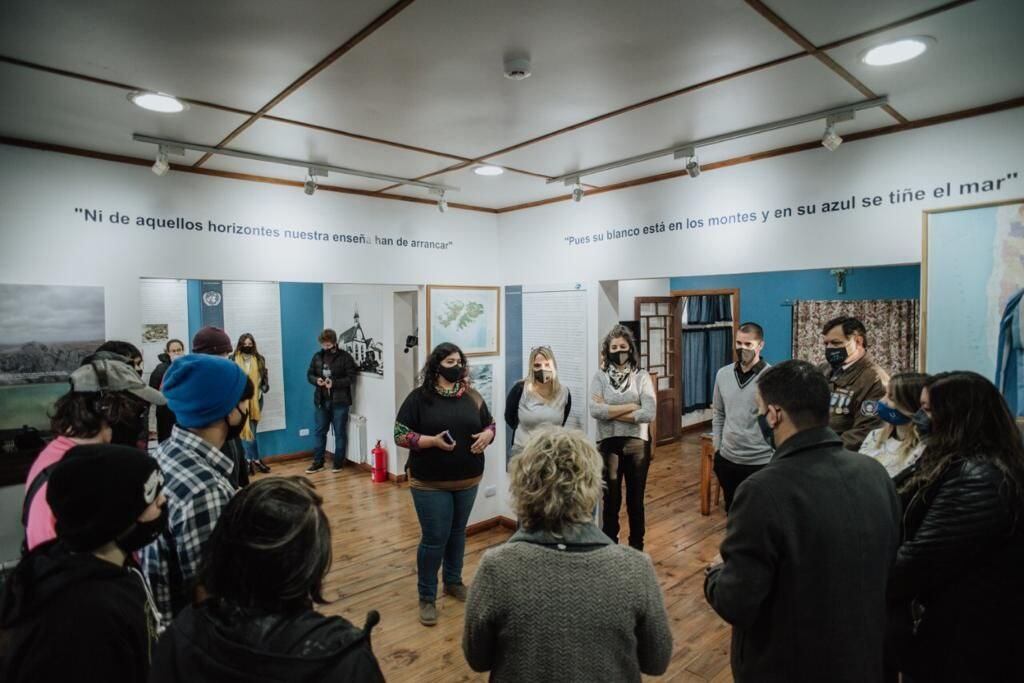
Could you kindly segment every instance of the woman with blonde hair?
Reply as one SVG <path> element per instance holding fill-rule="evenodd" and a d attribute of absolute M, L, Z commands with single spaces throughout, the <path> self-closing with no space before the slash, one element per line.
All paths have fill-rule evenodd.
<path fill-rule="evenodd" d="M 583 432 L 547 426 L 534 435 L 510 466 L 510 487 L 514 508 L 523 527 L 505 544 L 485 552 L 471 588 L 465 614 L 463 648 L 468 664 L 476 671 L 491 671 L 490 681 L 641 681 L 641 674 L 659 675 L 665 672 L 672 654 L 672 638 L 660 588 L 650 558 L 634 549 L 613 543 L 592 521 L 593 511 L 602 491 L 602 459 Z"/>
<path fill-rule="evenodd" d="M 540 346 L 531 350 L 525 378 L 513 386 L 506 399 L 505 420 L 513 434 L 512 447 L 509 453 L 509 459 L 518 455 L 537 429 L 545 425 L 564 426 L 571 410 L 572 399 L 569 389 L 559 382 L 555 357 L 550 347 Z"/>
<path fill-rule="evenodd" d="M 895 375 L 890 380 L 884 397 L 878 402 L 864 404 L 868 410 L 872 410 L 884 422 L 883 426 L 869 433 L 860 449 L 860 453 L 871 456 L 885 467 L 891 478 L 895 479 L 898 475 L 916 462 L 924 449 L 924 444 L 912 421 L 912 417 L 920 408 L 921 393 L 929 379 L 927 374 L 914 372 Z"/>

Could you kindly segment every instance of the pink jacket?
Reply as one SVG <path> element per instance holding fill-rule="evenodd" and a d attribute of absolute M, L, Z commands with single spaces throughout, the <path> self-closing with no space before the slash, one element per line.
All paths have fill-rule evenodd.
<path fill-rule="evenodd" d="M 26 539 L 27 545 L 30 550 L 42 543 L 56 538 L 55 519 L 46 499 L 47 484 L 43 484 L 31 502 L 26 527 Z M 59 462 L 70 449 L 77 444 L 69 438 L 61 436 L 50 442 L 38 456 L 30 469 L 26 483 L 26 493 L 31 483 L 41 471 L 52 464 Z"/>

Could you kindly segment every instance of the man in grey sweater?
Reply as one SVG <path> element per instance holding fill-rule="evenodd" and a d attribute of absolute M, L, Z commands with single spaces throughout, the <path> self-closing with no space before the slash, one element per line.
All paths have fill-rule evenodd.
<path fill-rule="evenodd" d="M 756 323 L 746 322 L 739 327 L 735 344 L 737 363 L 721 368 L 717 373 L 713 396 L 713 417 L 712 421 L 713 443 L 715 448 L 714 471 L 723 490 L 726 513 L 730 509 L 736 489 L 745 479 L 765 466 L 772 457 L 773 449 L 764 439 L 757 420 L 756 387 L 758 377 L 769 366 L 760 356 L 764 346 L 763 328 Z"/>

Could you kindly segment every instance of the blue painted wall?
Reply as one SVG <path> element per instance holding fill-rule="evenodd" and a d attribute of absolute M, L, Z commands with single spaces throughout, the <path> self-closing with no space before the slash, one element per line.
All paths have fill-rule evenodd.
<path fill-rule="evenodd" d="M 259 433 L 257 437 L 261 455 L 268 456 L 311 450 L 313 446 L 314 413 L 311 388 L 306 379 L 306 373 L 311 357 L 319 348 L 317 338 L 323 327 L 323 286 L 319 284 L 283 282 L 279 284 L 284 385 L 285 397 L 286 429 Z M 200 327 L 201 293 L 200 280 L 188 280 L 189 333 L 191 338 Z M 310 436 L 299 436 L 299 430 L 305 428 L 310 430 Z M 282 388 L 271 386 L 271 392 Z"/>
<path fill-rule="evenodd" d="M 191 351 L 191 340 L 202 326 L 202 319 L 201 280 L 189 280 L 187 282 L 188 337 L 186 345 L 187 350 Z"/>
<path fill-rule="evenodd" d="M 792 332 L 791 307 L 782 304 L 787 300 L 858 300 L 881 299 L 918 299 L 920 292 L 920 266 L 914 265 L 854 268 L 847 275 L 845 294 L 837 294 L 835 280 L 828 269 L 821 269 L 671 278 L 670 287 L 673 291 L 730 288 L 738 288 L 740 292 L 740 320 L 759 323 L 765 330 L 766 344 L 764 356 L 771 363 L 791 358 Z"/>

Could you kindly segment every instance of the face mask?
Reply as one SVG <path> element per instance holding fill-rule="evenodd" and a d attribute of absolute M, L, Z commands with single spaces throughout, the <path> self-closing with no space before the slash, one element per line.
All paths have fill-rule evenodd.
<path fill-rule="evenodd" d="M 922 408 L 915 413 L 912 417 L 911 420 L 915 426 L 919 435 L 923 437 L 927 436 L 931 433 L 932 427 L 932 419 Z"/>
<path fill-rule="evenodd" d="M 755 357 L 755 351 L 751 349 L 742 348 L 737 350 L 740 360 L 743 365 L 748 365 L 752 363 Z"/>
<path fill-rule="evenodd" d="M 838 369 L 844 364 L 848 357 L 848 352 L 846 347 L 841 347 L 839 348 L 826 348 L 825 353 L 825 357 L 830 366 L 834 369 Z"/>
<path fill-rule="evenodd" d="M 775 447 L 774 432 L 768 423 L 767 416 L 766 414 L 760 414 L 757 419 L 759 427 L 763 437 L 773 450 Z"/>
<path fill-rule="evenodd" d="M 629 363 L 631 359 L 631 354 L 627 351 L 619 351 L 611 353 L 612 358 L 615 363 L 621 366 L 623 366 Z"/>
<path fill-rule="evenodd" d="M 253 347 L 249 346 L 246 346 L 242 347 L 242 352 L 247 355 L 249 355 L 253 353 Z"/>
<path fill-rule="evenodd" d="M 229 420 L 229 418 L 224 418 L 228 425 L 228 432 L 225 443 L 231 441 L 240 437 L 245 428 L 248 418 L 247 414 L 243 412 L 243 420 L 237 425 L 232 425 Z"/>
<path fill-rule="evenodd" d="M 553 378 L 554 373 L 549 370 L 533 370 L 533 376 L 534 382 L 538 383 L 543 384 L 549 383 Z"/>
<path fill-rule="evenodd" d="M 145 547 L 157 539 L 168 527 L 168 521 L 169 517 L 167 503 L 161 509 L 159 517 L 147 522 L 138 522 L 115 540 L 115 544 L 124 552 L 130 554 Z"/>
<path fill-rule="evenodd" d="M 439 370 L 439 374 L 448 381 L 453 383 L 458 381 L 463 377 L 464 371 L 463 367 L 461 365 L 451 366 L 452 367 L 445 366 L 441 366 Z"/>
<path fill-rule="evenodd" d="M 879 400 L 876 404 L 876 413 L 879 418 L 888 423 L 894 425 L 904 425 L 910 423 L 911 419 L 896 409 Z"/>

